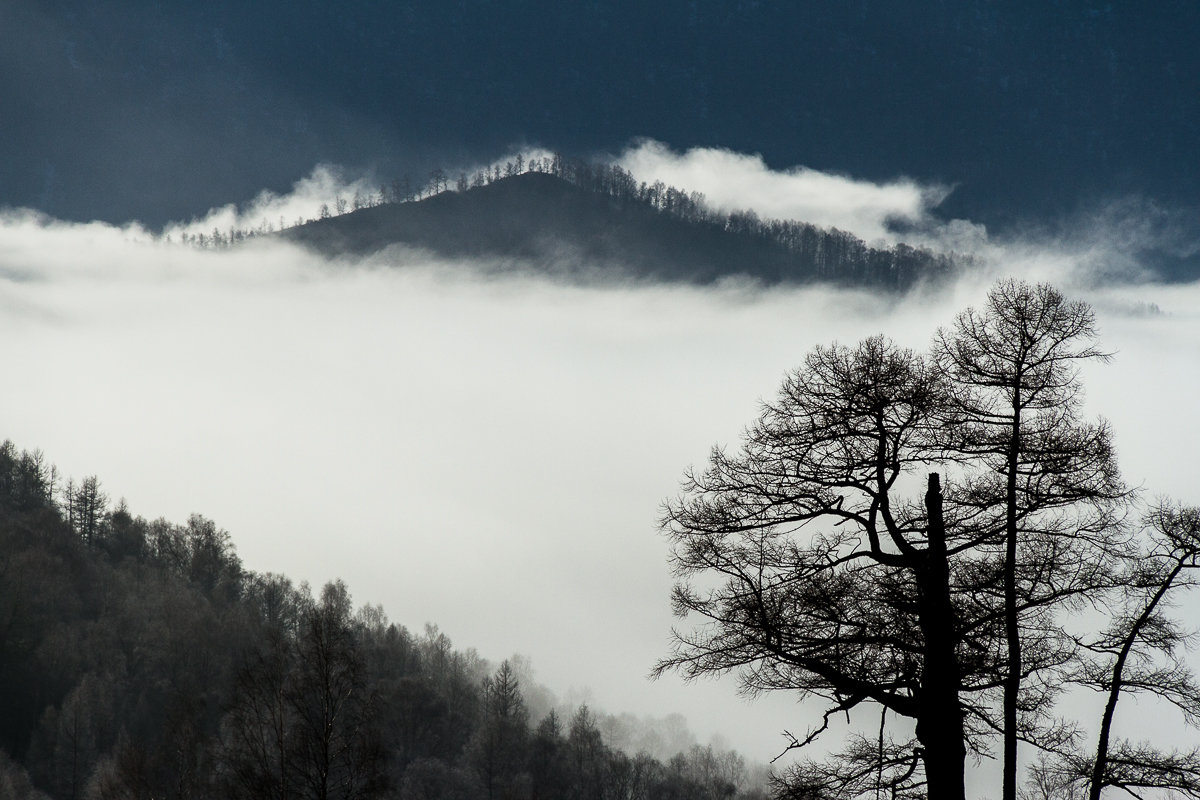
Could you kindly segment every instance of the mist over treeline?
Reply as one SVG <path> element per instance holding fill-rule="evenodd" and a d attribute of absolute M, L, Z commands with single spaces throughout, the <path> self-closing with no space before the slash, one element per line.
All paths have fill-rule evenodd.
<path fill-rule="evenodd" d="M 348 586 L 336 579 L 316 591 L 283 575 L 245 569 L 228 532 L 198 514 L 181 524 L 135 516 L 123 500 L 113 504 L 98 478 L 65 479 L 40 451 L 22 451 L 6 440 L 0 447 L 0 708 L 0 796 L 13 800 L 140 797 L 479 798 L 752 798 L 764 796 L 766 772 L 718 743 L 700 746 L 679 715 L 658 719 L 606 714 L 582 704 L 562 703 L 534 680 L 529 661 L 521 656 L 493 664 L 471 649 L 459 649 L 433 624 L 417 634 L 389 621 L 381 605 L 354 607 Z"/>
<path fill-rule="evenodd" d="M 798 220 L 763 218 L 752 209 L 722 210 L 710 204 L 704 194 L 653 181 L 640 181 L 618 164 L 572 159 L 558 154 L 527 158 L 521 153 L 503 162 L 453 175 L 437 167 L 422 181 L 405 174 L 373 190 L 357 187 L 349 197 L 339 192 L 322 203 L 315 217 L 272 220 L 262 215 L 254 226 L 204 229 L 197 222 L 174 230 L 181 242 L 207 248 L 227 247 L 273 232 L 328 256 L 366 256 L 395 245 L 419 248 L 445 258 L 508 259 L 521 267 L 591 279 L 678 281 L 702 284 L 739 276 L 769 284 L 818 282 L 902 291 L 921 281 L 940 283 L 974 262 L 968 254 L 943 253 L 898 242 L 869 244 L 851 233 Z"/>

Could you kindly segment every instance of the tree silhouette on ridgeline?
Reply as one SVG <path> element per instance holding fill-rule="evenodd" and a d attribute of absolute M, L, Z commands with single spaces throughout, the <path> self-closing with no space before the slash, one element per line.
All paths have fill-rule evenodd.
<path fill-rule="evenodd" d="M 850 233 L 793 220 L 763 219 L 752 211 L 719 212 L 709 207 L 703 195 L 655 182 L 639 182 L 619 165 L 555 158 L 517 158 L 459 176 L 452 190 L 446 170 L 434 168 L 426 185 L 415 188 L 407 176 L 391 181 L 371 195 L 356 193 L 352 204 L 338 196 L 323 204 L 318 217 L 278 230 L 280 236 L 330 255 L 375 253 L 392 245 L 407 245 L 445 256 L 516 261 L 555 273 L 595 279 L 602 276 L 705 284 L 740 276 L 768 284 L 820 282 L 901 291 L 923 280 L 940 281 L 972 262 L 964 255 L 939 253 L 905 244 L 871 245 Z M 277 232 L 265 219 L 257 228 L 185 235 L 184 242 L 207 248 L 223 248 Z"/>

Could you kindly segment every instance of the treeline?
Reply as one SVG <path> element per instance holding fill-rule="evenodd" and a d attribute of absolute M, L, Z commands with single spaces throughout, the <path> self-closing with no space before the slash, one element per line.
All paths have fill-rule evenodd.
<path fill-rule="evenodd" d="M 791 264 L 784 267 L 784 279 L 811 280 L 899 288 L 910 286 L 922 277 L 935 279 L 949 275 L 963 256 L 950 256 L 900 243 L 893 246 L 873 247 L 852 234 L 835 228 L 827 229 L 802 221 L 760 218 L 753 210 L 722 212 L 708 206 L 704 193 L 684 191 L 659 181 L 649 183 L 636 181 L 630 172 L 616 165 L 555 157 L 546 164 L 539 165 L 551 173 L 580 187 L 606 195 L 621 203 L 640 204 L 681 220 L 781 248 L 791 259 Z"/>
<path fill-rule="evenodd" d="M 424 182 L 416 182 L 409 176 L 398 177 L 374 192 L 356 192 L 352 198 L 336 196 L 321 206 L 316 219 L 298 220 L 290 227 L 281 218 L 278 231 L 382 205 L 417 202 L 451 190 L 461 194 L 528 173 L 549 174 L 584 190 L 609 198 L 617 209 L 647 209 L 702 229 L 706 235 L 723 233 L 743 243 L 742 250 L 770 262 L 770 271 L 783 281 L 820 281 L 898 289 L 909 287 L 921 279 L 939 279 L 950 275 L 967 257 L 957 254 L 943 254 L 901 243 L 889 246 L 872 246 L 854 235 L 836 228 L 826 229 L 803 221 L 760 218 L 753 210 L 722 212 L 709 206 L 703 193 L 685 191 L 661 182 L 640 182 L 621 166 L 556 156 L 527 159 L 519 155 L 503 164 L 496 163 L 471 173 L 459 172 L 453 181 L 445 170 L 435 167 Z M 264 219 L 256 229 L 213 230 L 210 234 L 185 235 L 184 242 L 204 247 L 227 247 L 256 236 L 276 232 L 276 227 Z M 753 265 L 730 263 L 729 273 L 744 270 L 752 274 L 764 272 Z"/>
<path fill-rule="evenodd" d="M 198 514 L 182 525 L 133 516 L 123 502 L 112 505 L 97 478 L 63 482 L 39 451 L 19 451 L 8 441 L 0 445 L 0 796 L 14 800 L 116 800 L 120 798 L 342 798 L 572 800 L 762 797 L 739 755 L 697 745 L 663 762 L 646 753 L 629 755 L 604 742 L 602 718 L 584 706 L 535 716 L 526 702 L 519 670 L 507 661 L 494 668 L 473 650 L 459 650 L 433 626 L 417 635 L 389 621 L 380 606 L 353 607 L 347 586 L 336 580 L 315 593 L 283 576 L 244 569 L 228 533 Z"/>
<path fill-rule="evenodd" d="M 709 207 L 704 193 L 684 191 L 659 181 L 651 183 L 637 181 L 631 173 L 619 166 L 557 157 L 530 162 L 527 169 L 547 172 L 584 189 L 610 197 L 620 204 L 636 204 L 652 208 L 663 214 L 711 230 L 717 230 L 767 246 L 781 249 L 790 258 L 779 269 L 782 280 L 820 281 L 891 288 L 906 288 L 922 278 L 935 279 L 947 277 L 964 257 L 941 254 L 903 244 L 873 247 L 852 234 L 835 228 L 827 229 L 802 221 L 760 218 L 752 209 L 724 212 Z M 504 174 L 517 174 L 523 169 L 519 159 L 505 165 Z M 491 180 L 497 180 L 502 171 L 494 165 Z"/>

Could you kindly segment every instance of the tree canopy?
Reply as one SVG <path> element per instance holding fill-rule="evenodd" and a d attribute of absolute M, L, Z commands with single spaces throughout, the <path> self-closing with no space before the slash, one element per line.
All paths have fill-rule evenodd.
<path fill-rule="evenodd" d="M 1018 768 L 1038 752 L 1044 764 L 1070 765 L 1098 790 L 1115 762 L 1103 752 L 1079 756 L 1086 723 L 1058 717 L 1058 701 L 1082 675 L 1118 701 L 1122 666 L 1105 660 L 1127 648 L 1147 655 L 1137 681 L 1176 699 L 1192 679 L 1176 656 L 1182 634 L 1158 651 L 1177 658 L 1165 672 L 1142 637 L 1156 601 L 1194 560 L 1185 530 L 1163 545 L 1164 520 L 1194 520 L 1193 510 L 1158 515 L 1146 529 L 1132 521 L 1135 498 L 1120 481 L 1107 424 L 1082 418 L 1078 363 L 1101 358 L 1092 311 L 1044 284 L 1004 281 L 995 286 L 980 309 L 969 309 L 936 335 L 929 357 L 899 347 L 884 337 L 814 348 L 747 429 L 737 452 L 715 447 L 703 469 L 686 472 L 681 494 L 665 503 L 660 528 L 672 544 L 675 612 L 690 624 L 675 631 L 672 651 L 657 667 L 690 677 L 735 671 L 749 694 L 784 689 L 824 703 L 819 722 L 803 735 L 789 735 L 788 750 L 810 749 L 841 715 L 851 721 L 842 748 L 827 759 L 798 760 L 778 781 L 781 794 L 791 797 L 860 797 L 884 791 L 896 796 L 963 798 L 967 755 L 991 759 L 999 749 L 1006 797 L 1016 797 Z M 1073 612 L 1116 609 L 1107 635 L 1089 640 Z M 1168 759 L 1131 756 L 1135 773 L 1178 774 Z M 1200 796 L 1195 780 L 1161 778 L 1140 785 L 1172 786 Z M 1155 570 L 1131 568 L 1146 560 L 1146 542 L 1157 541 Z"/>
<path fill-rule="evenodd" d="M 316 592 L 282 575 L 247 571 L 228 532 L 199 514 L 180 524 L 135 516 L 122 501 L 113 506 L 98 477 L 62 481 L 41 451 L 21 451 L 8 441 L 0 445 L 0 798 L 18 800 L 125 800 L 132 798 L 264 800 L 354 800 L 634 798 L 762 798 L 763 778 L 750 772 L 738 754 L 683 742 L 668 753 L 631 755 L 603 734 L 616 719 L 585 708 L 558 707 L 529 679 L 528 663 L 504 661 L 496 668 L 471 649 L 459 649 L 433 625 L 418 633 L 390 622 L 380 606 L 354 607 L 348 586 L 335 579 Z"/>

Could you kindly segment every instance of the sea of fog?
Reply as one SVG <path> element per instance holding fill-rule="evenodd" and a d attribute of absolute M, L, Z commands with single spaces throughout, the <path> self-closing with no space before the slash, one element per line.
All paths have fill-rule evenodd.
<path fill-rule="evenodd" d="M 685 467 L 702 463 L 713 444 L 733 444 L 783 377 L 815 345 L 881 333 L 917 350 L 1001 275 L 1051 281 L 1096 308 L 1103 347 L 1114 352 L 1113 363 L 1086 368 L 1087 411 L 1111 421 L 1126 479 L 1148 493 L 1200 504 L 1195 478 L 1200 429 L 1193 418 L 1200 378 L 1200 285 L 1104 280 L 1130 251 L 1105 231 L 1080 229 L 1058 239 L 994 241 L 975 225 L 929 221 L 941 190 L 868 185 L 843 179 L 802 172 L 771 173 L 751 158 L 707 153 L 678 155 L 649 144 L 622 156 L 631 169 L 699 187 L 723 174 L 742 189 L 741 204 L 808 191 L 838 196 L 846 215 L 828 223 L 879 235 L 901 213 L 930 241 L 979 254 L 979 268 L 952 285 L 896 297 L 821 288 L 653 285 L 573 285 L 518 272 L 507 275 L 398 250 L 359 261 L 327 260 L 270 239 L 219 252 L 178 245 L 178 232 L 237 221 L 301 216 L 322 193 L 355 191 L 320 169 L 286 198 L 269 197 L 173 227 L 172 244 L 137 227 L 62 223 L 17 209 L 0 218 L 0 437 L 43 452 L 68 476 L 98 475 L 113 500 L 124 497 L 135 514 L 181 522 L 197 511 L 230 531 L 246 567 L 313 583 L 342 577 L 359 603 L 381 603 L 392 620 L 415 630 L 434 622 L 456 643 L 497 661 L 515 652 L 530 656 L 539 682 L 611 712 L 684 713 L 702 741 L 716 733 L 757 761 L 782 750 L 784 728 L 801 733 L 815 720 L 791 698 L 739 699 L 732 679 L 687 685 L 674 678 L 650 682 L 646 675 L 667 650 L 671 624 L 667 546 L 655 530 L 661 501 L 676 492 Z"/>

